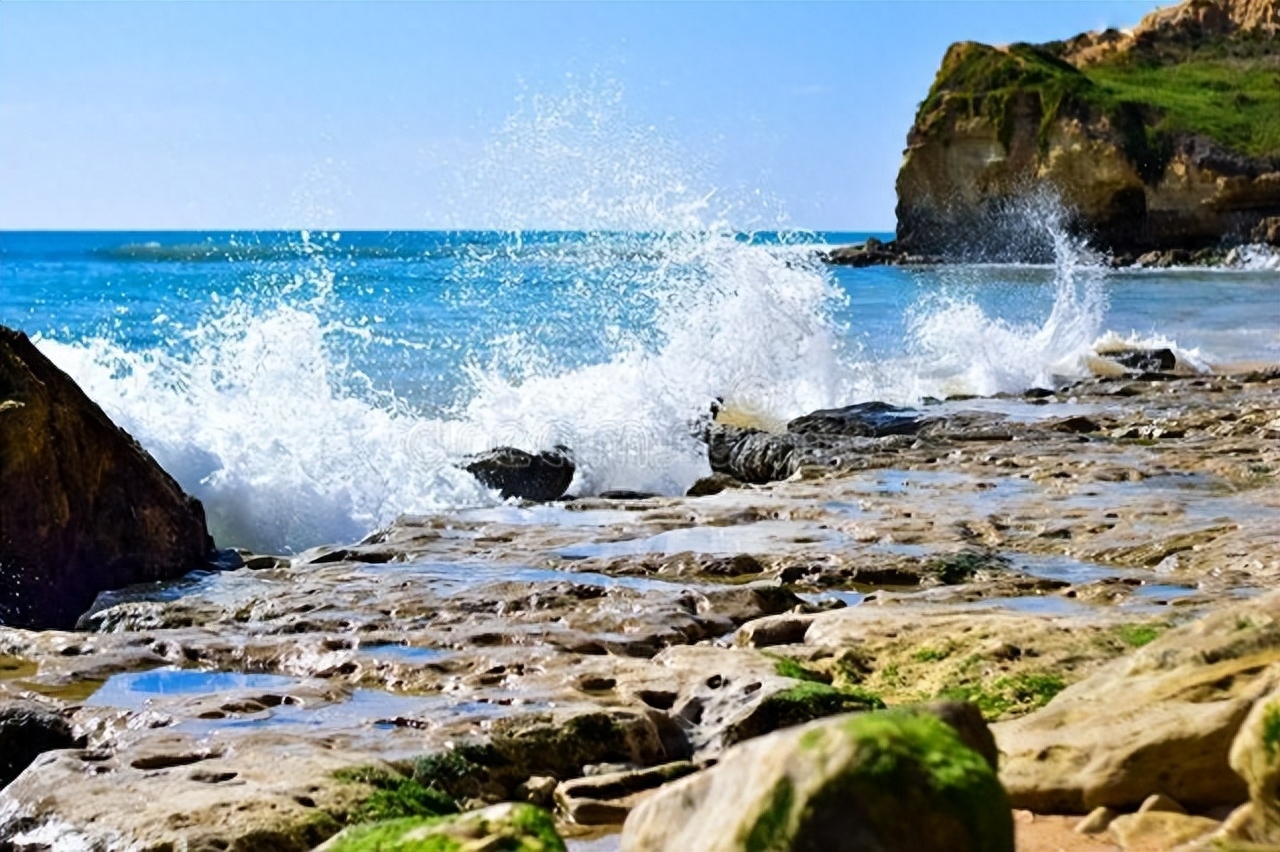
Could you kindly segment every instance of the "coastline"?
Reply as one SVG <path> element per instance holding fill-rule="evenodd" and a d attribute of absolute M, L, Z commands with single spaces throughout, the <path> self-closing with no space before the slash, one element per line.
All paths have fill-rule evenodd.
<path fill-rule="evenodd" d="M 1001 778 L 1036 777 L 1036 765 L 1016 755 L 1017 720 L 1053 712 L 1056 695 L 1115 669 L 1111 664 L 1217 613 L 1252 607 L 1280 578 L 1275 520 L 1280 462 L 1280 370 L 1238 375 L 1127 374 L 999 402 L 1004 414 L 965 415 L 966 401 L 947 403 L 942 427 L 929 435 L 872 437 L 831 467 L 800 466 L 786 481 L 754 486 L 722 479 L 709 497 L 600 499 L 406 518 L 356 544 L 317 548 L 292 558 L 245 554 L 239 569 L 191 577 L 172 592 L 161 586 L 104 596 L 76 633 L 0 628 L 0 697 L 44 708 L 85 733 L 77 750 L 53 753 L 0 793 L 8 842 L 60 832 L 95 845 L 220 838 L 230 844 L 265 830 L 279 849 L 305 849 L 350 820 L 396 778 L 415 777 L 424 755 L 457 753 L 461 743 L 490 743 L 510 762 L 501 774 L 479 765 L 441 787 L 466 808 L 515 797 L 553 805 L 541 777 L 565 786 L 584 773 L 631 773 L 684 761 L 706 767 L 729 745 L 784 725 L 871 705 L 963 697 L 984 711 L 1005 754 Z M 579 832 L 569 818 L 616 824 L 648 790 L 613 801 L 561 794 L 562 831 Z M 1013 787 L 1014 805 L 1037 812 L 1037 831 L 1065 831 L 1073 821 L 1036 807 L 1025 778 Z M 1258 623 L 1262 653 L 1280 663 L 1280 633 Z M 1084 749 L 1123 748 L 1101 736 Z"/>

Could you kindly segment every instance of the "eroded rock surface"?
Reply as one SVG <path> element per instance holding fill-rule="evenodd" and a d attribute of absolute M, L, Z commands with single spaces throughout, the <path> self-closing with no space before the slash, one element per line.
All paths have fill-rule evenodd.
<path fill-rule="evenodd" d="M 102 594 L 74 632 L 0 628 L 0 707 L 37 704 L 68 722 L 76 747 L 43 752 L 0 796 L 0 842 L 32 848 L 68 836 L 90 851 L 164 846 L 310 848 L 346 827 L 376 820 L 438 816 L 516 799 L 551 806 L 558 789 L 565 833 L 616 821 L 664 788 L 665 773 L 700 768 L 783 727 L 834 714 L 948 699 L 969 701 L 1002 726 L 1029 722 L 1124 658 L 1135 660 L 1196 621 L 1247 606 L 1280 579 L 1277 471 L 1280 467 L 1280 374 L 1145 375 L 1118 364 L 1113 375 L 1017 398 L 945 401 L 911 412 L 879 411 L 912 435 L 841 435 L 845 413 L 818 412 L 795 437 L 867 442 L 871 450 L 765 485 L 721 481 L 705 496 L 588 498 L 547 506 L 515 505 L 406 518 L 364 539 L 291 556 L 246 555 L 241 568 Z M 1030 813 L 1018 836 L 1093 840 L 1069 831 L 1080 818 Z M 1261 676 L 1244 667 L 1204 694 L 1226 696 L 1199 709 L 1226 707 Z M 1172 651 L 1167 665 L 1192 672 L 1194 660 Z M 1220 813 L 1245 803 L 1241 779 Z M 1010 787 L 1018 790 L 1022 759 L 1011 756 Z M 1243 658 L 1210 649 L 1228 669 Z"/>

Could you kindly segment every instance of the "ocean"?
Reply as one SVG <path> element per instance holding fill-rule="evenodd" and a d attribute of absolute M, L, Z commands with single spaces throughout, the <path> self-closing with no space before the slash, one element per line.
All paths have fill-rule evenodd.
<path fill-rule="evenodd" d="M 955 395 L 990 395 L 1065 384 L 1089 374 L 1098 348 L 1169 346 L 1191 370 L 1249 361 L 1280 363 L 1280 263 L 1259 250 L 1250 269 L 1111 270 L 1084 245 L 1062 233 L 1053 215 L 1027 218 L 1054 247 L 1054 264 L 847 268 L 824 266 L 818 252 L 871 234 L 708 229 L 565 231 L 337 232 L 0 232 L 0 323 L 23 330 L 191 493 L 203 500 L 217 544 L 275 553 L 358 539 L 403 513 L 441 512 L 499 502 L 455 463 L 470 453 L 500 445 L 572 448 L 579 465 L 572 492 L 584 496 L 615 489 L 679 494 L 710 469 L 692 429 L 717 398 L 741 419 L 772 429 L 807 411 L 876 399 L 904 405 Z"/>

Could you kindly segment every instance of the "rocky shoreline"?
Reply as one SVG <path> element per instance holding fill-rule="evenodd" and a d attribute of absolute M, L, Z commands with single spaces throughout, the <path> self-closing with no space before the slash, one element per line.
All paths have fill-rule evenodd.
<path fill-rule="evenodd" d="M 1162 269 L 1175 267 L 1242 268 L 1253 262 L 1252 255 L 1262 252 L 1280 256 L 1280 216 L 1260 220 L 1249 237 L 1250 241 L 1227 247 L 1157 249 L 1137 254 L 1120 252 L 1106 257 L 1103 262 L 1112 269 Z M 900 266 L 926 266 L 946 263 L 952 259 L 940 254 L 920 254 L 906 249 L 896 240 L 884 241 L 873 237 L 864 242 L 842 246 L 820 253 L 820 259 L 829 265 L 856 267 L 893 265 Z"/>
<path fill-rule="evenodd" d="M 683 497 L 625 495 L 407 517 L 359 542 L 291 556 L 238 553 L 235 565 L 103 594 L 73 631 L 0 627 L 0 849 L 309 849 L 353 825 L 325 849 L 361 849 L 388 832 L 447 838 L 459 848 L 556 849 L 561 832 L 575 849 L 656 850 L 687 842 L 728 849 L 758 829 L 782 845 L 835 830 L 796 816 L 823 797 L 825 771 L 793 762 L 797 742 L 815 742 L 856 777 L 883 736 L 947 757 L 975 789 L 1003 789 L 980 826 L 936 812 L 936 788 L 894 787 L 947 848 L 1065 848 L 1170 848 L 1177 842 L 1276 843 L 1275 756 L 1254 741 L 1272 729 L 1252 720 L 1280 697 L 1280 523 L 1280 370 L 1217 376 L 1162 370 L 1158 353 L 1098 378 L 1013 398 L 948 400 L 910 411 L 872 404 L 812 414 L 776 433 L 711 422 L 706 427 L 714 475 Z M 734 762 L 774 767 L 741 793 L 742 809 L 716 807 Z M 881 805 L 860 816 L 886 848 L 911 849 Z M 800 797 L 779 818 L 768 785 L 784 784 Z M 994 734 L 988 770 L 964 757 Z"/>

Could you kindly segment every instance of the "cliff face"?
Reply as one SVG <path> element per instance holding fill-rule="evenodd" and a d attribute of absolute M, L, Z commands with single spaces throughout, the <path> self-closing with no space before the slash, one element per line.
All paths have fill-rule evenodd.
<path fill-rule="evenodd" d="M 1280 0 L 1193 0 L 1152 13 L 1133 31 L 1092 33 L 1054 44 L 994 47 L 968 42 L 952 45 L 908 135 L 908 148 L 897 181 L 899 246 L 913 253 L 1025 258 L 1043 253 L 1045 246 L 1034 246 L 1022 215 L 1008 215 L 1025 195 L 1046 189 L 1062 199 L 1072 215 L 1071 224 L 1100 247 L 1116 252 L 1203 247 L 1245 238 L 1261 218 L 1280 215 Z"/>

